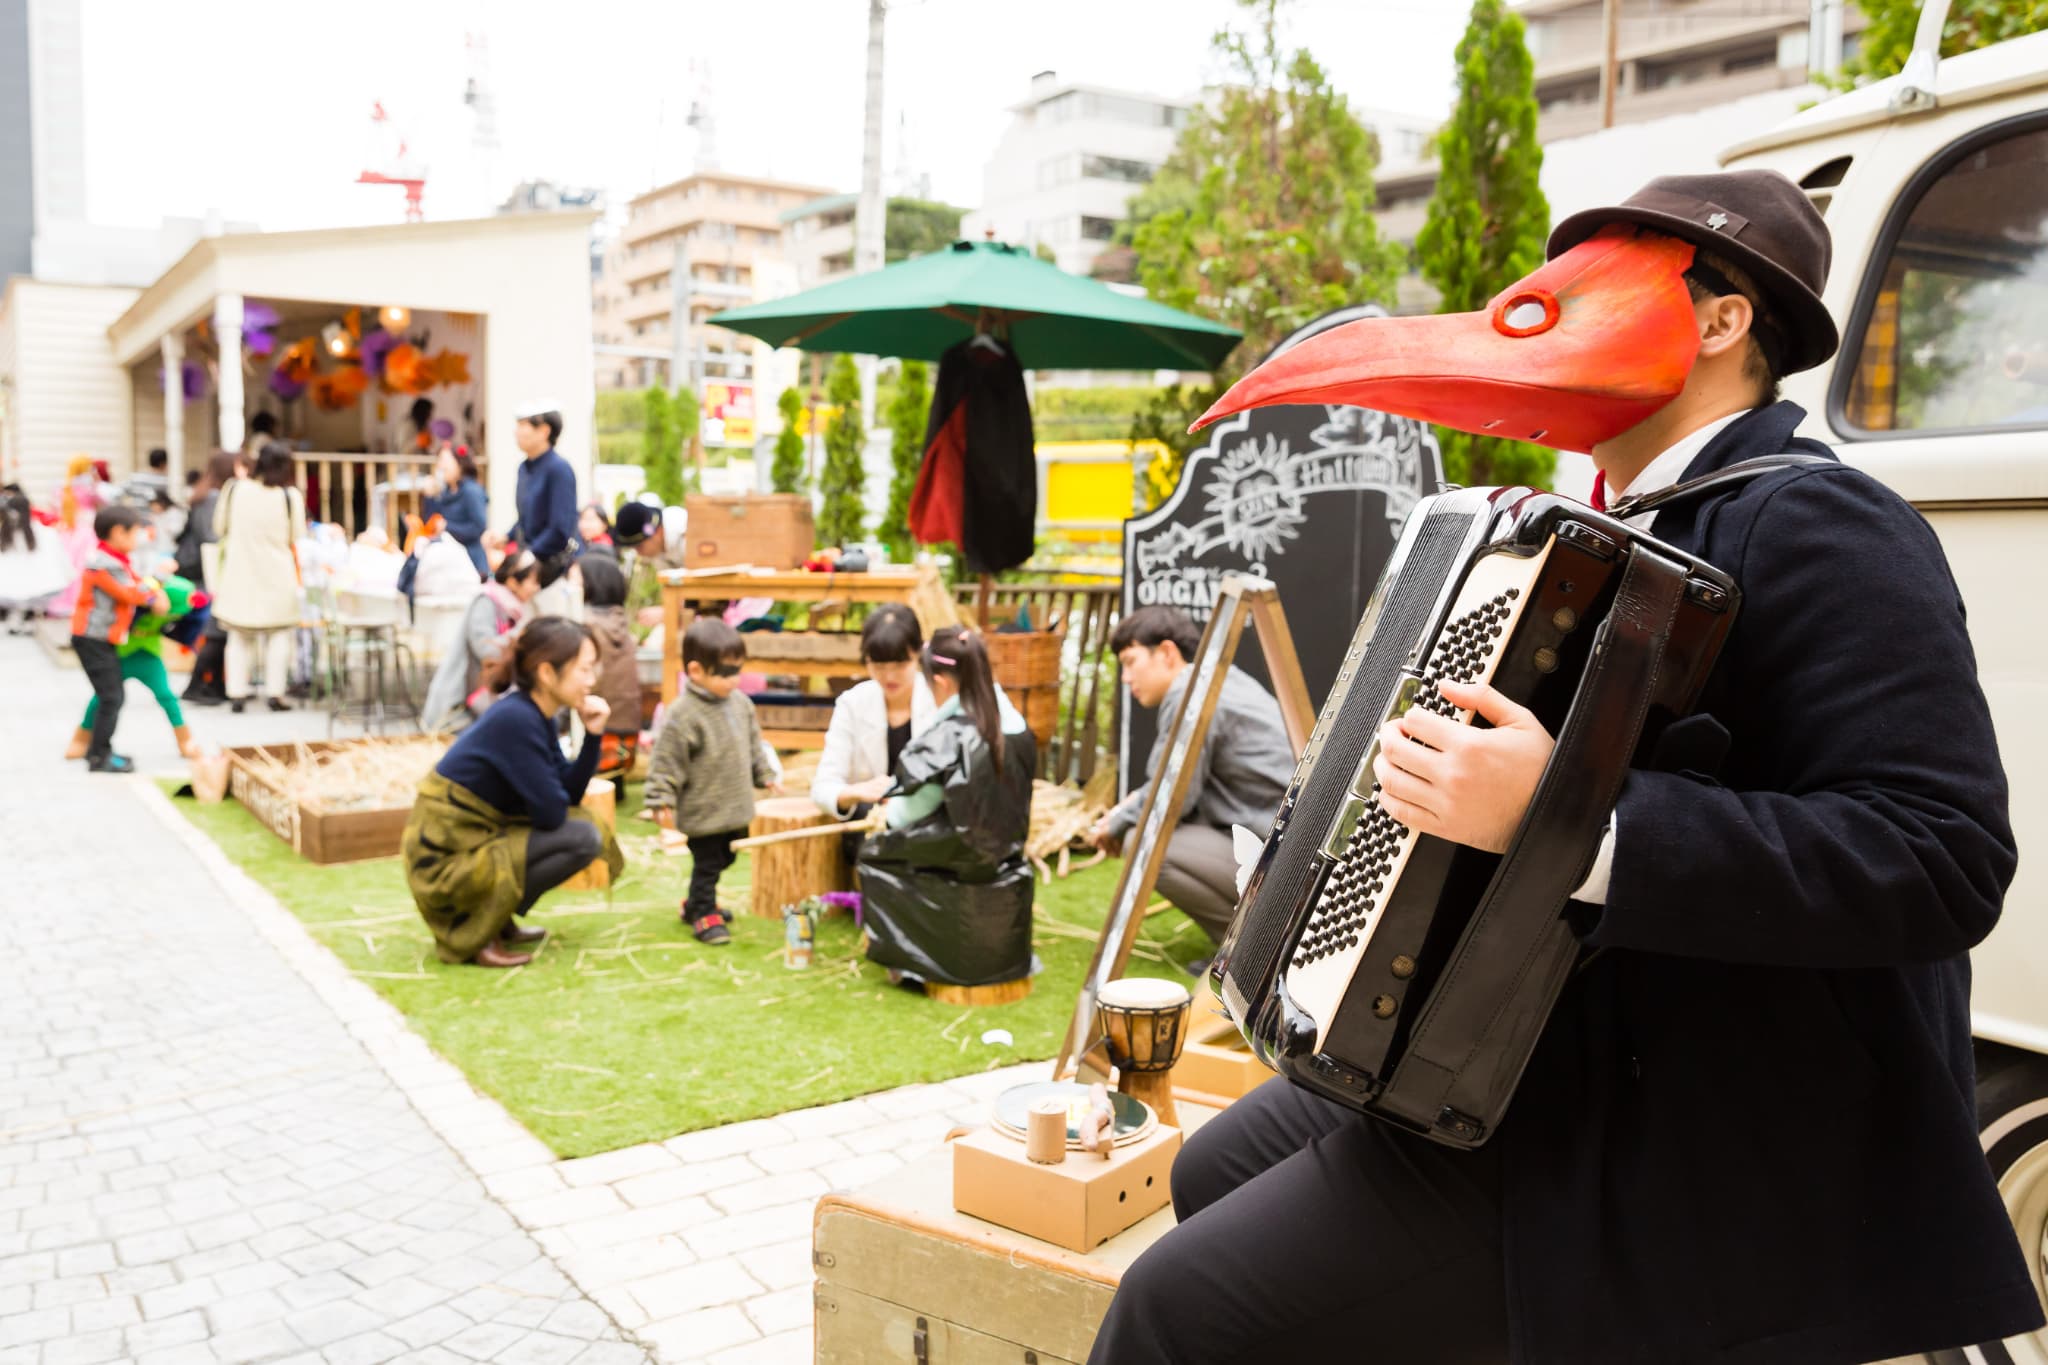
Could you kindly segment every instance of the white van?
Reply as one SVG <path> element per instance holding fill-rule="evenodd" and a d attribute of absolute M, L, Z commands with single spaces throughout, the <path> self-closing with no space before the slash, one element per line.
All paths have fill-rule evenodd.
<path fill-rule="evenodd" d="M 1965 597 L 1982 685 L 1990 700 L 2008 779 L 2021 861 L 1997 930 L 1972 956 L 1980 1121 L 1984 1143 L 2043 1298 L 2048 1248 L 2048 595 L 2037 596 L 2033 577 L 2048 549 L 2048 32 L 1934 63 L 1928 30 L 1938 34 L 1946 0 L 1930 0 L 1919 47 L 1903 75 L 1832 99 L 1723 154 L 1728 168 L 1775 168 L 1804 186 L 1826 215 L 1835 245 L 1825 299 L 1842 330 L 1842 350 L 1829 366 L 1787 379 L 1784 393 L 1810 413 L 1802 433 L 1823 441 L 1915 503 L 1938 532 Z M 1937 1356 L 1944 1362 L 2048 1362 L 2048 1333 Z"/>

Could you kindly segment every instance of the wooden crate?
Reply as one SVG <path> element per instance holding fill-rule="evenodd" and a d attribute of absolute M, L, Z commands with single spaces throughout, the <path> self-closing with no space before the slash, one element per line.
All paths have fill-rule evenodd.
<path fill-rule="evenodd" d="M 295 760 L 299 745 L 233 747 L 225 751 L 230 759 L 229 793 L 263 824 L 311 862 L 325 865 L 398 855 L 411 805 L 367 811 L 321 812 L 296 801 L 249 766 L 256 759 L 266 756 L 288 764 Z M 375 738 L 362 740 L 307 742 L 302 748 L 315 754 L 379 743 Z"/>
<path fill-rule="evenodd" d="M 700 568 L 741 565 L 793 569 L 802 565 L 814 549 L 815 537 L 812 506 L 808 496 L 799 494 L 749 494 L 734 496 L 692 495 L 685 498 L 687 567 Z"/>
<path fill-rule="evenodd" d="M 780 661 L 837 662 L 858 664 L 861 660 L 861 637 L 859 632 L 819 631 L 757 631 L 742 633 L 748 658 Z"/>
<path fill-rule="evenodd" d="M 829 727 L 834 710 L 833 701 L 830 697 L 801 697 L 787 692 L 759 694 L 755 699 L 755 707 L 759 724 L 764 730 L 825 732 Z"/>
<path fill-rule="evenodd" d="M 1075 1365 L 1086 1360 L 1121 1275 L 1142 1252 L 1175 1225 L 1170 1206 L 1083 1255 L 955 1212 L 952 1206 L 952 1153 L 943 1149 L 870 1186 L 821 1198 L 814 1217 L 815 1343 L 817 1365 L 867 1365 L 891 1361 L 926 1361 L 932 1365 L 1016 1365 L 1034 1354 L 1039 1365 Z M 1213 1117 L 1213 1110 L 1183 1104 L 1182 1121 L 1190 1132 Z"/>

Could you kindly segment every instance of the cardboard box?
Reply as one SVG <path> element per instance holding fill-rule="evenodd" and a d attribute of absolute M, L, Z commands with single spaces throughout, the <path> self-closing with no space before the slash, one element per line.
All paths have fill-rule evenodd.
<path fill-rule="evenodd" d="M 812 505 L 806 494 L 752 494 L 735 496 L 692 495 L 685 498 L 687 555 L 686 567 L 694 569 L 744 565 L 782 569 L 798 569 L 815 549 L 815 535 Z"/>
<path fill-rule="evenodd" d="M 1176 1100 L 1189 1100 L 1218 1107 L 1226 1106 L 1278 1075 L 1258 1059 L 1233 1022 L 1226 1015 L 1204 981 L 1193 1000 L 1187 1043 L 1171 1077 Z"/>
<path fill-rule="evenodd" d="M 1239 1099 L 1264 1083 L 1277 1079 L 1277 1074 L 1262 1064 L 1240 1037 L 1221 1037 L 1214 1043 L 1190 1042 L 1185 1045 L 1181 1059 L 1172 1072 L 1173 1089 L 1177 1100 L 1189 1099 L 1212 1104 L 1224 1104 Z"/>
<path fill-rule="evenodd" d="M 1159 1124 L 1146 1136 L 1115 1150 L 1108 1161 L 1088 1152 L 1070 1152 L 1064 1162 L 1045 1166 L 1027 1160 L 1023 1141 L 985 1128 L 952 1142 L 954 1210 L 1077 1252 L 1087 1252 L 1170 1203 L 1170 1170 L 1181 1145 L 1180 1129 Z"/>

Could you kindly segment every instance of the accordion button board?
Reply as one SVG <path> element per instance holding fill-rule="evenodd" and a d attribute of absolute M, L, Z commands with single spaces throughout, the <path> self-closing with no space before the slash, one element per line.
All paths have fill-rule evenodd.
<path fill-rule="evenodd" d="M 1334 862 L 1291 958 L 1287 989 L 1296 1004 L 1318 1024 L 1317 1051 L 1321 1051 L 1385 908 L 1417 844 L 1418 834 L 1389 815 L 1379 802 L 1373 766 L 1380 749 L 1370 743 L 1323 852 Z M 1418 707 L 1470 725 L 1473 713 L 1453 706 L 1439 691 L 1441 681 L 1491 684 L 1550 558 L 1554 539 L 1535 555 L 1496 552 L 1474 562 L 1426 658 L 1404 672 L 1388 719 Z M 1395 1010 L 1379 1006 L 1380 1018 L 1391 1017 Z"/>

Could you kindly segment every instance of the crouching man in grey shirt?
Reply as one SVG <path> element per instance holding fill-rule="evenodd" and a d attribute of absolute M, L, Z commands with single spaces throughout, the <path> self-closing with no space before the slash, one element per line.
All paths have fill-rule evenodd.
<path fill-rule="evenodd" d="M 1158 891 L 1220 943 L 1228 927 L 1237 899 L 1231 828 L 1236 824 L 1265 839 L 1296 765 L 1277 701 L 1259 683 L 1234 666 L 1229 669 L 1204 743 L 1201 747 L 1157 883 Z M 1139 706 L 1160 709 L 1160 724 L 1144 776 L 1149 780 L 1166 760 L 1172 719 L 1193 672 L 1189 664 L 1199 645 L 1201 630 L 1187 614 L 1172 607 L 1148 606 L 1123 617 L 1111 639 L 1125 682 Z M 1090 830 L 1090 841 L 1105 851 L 1130 853 L 1130 836 L 1142 812 L 1146 783 L 1140 782 Z"/>

